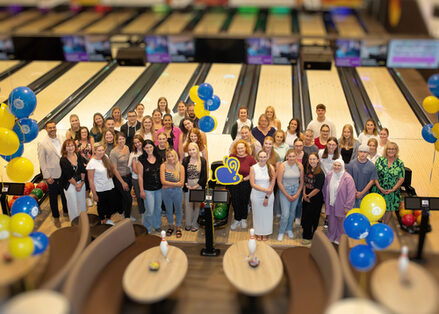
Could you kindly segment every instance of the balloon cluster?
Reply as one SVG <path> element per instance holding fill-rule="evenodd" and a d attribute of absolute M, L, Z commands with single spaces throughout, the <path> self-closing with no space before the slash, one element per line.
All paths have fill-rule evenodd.
<path fill-rule="evenodd" d="M 37 255 L 43 253 L 46 249 L 49 242 L 48 238 L 44 233 L 38 232 L 32 232 L 34 227 L 34 218 L 38 215 L 39 209 L 37 201 L 33 198 L 29 196 L 20 196 L 14 203 L 11 209 L 12 216 L 1 214 L 0 217 L 0 240 L 4 240 L 9 238 L 9 254 L 15 258 L 25 258 L 31 255 Z"/>
<path fill-rule="evenodd" d="M 30 142 L 36 138 L 39 130 L 37 122 L 35 120 L 28 118 L 34 111 L 36 107 L 36 97 L 32 90 L 27 87 L 17 87 L 9 94 L 9 106 L 5 104 L 1 104 L 0 109 L 0 157 L 7 161 L 6 171 L 8 176 L 12 181 L 19 182 L 25 182 L 32 178 L 34 170 L 32 162 L 25 157 L 21 157 L 24 151 L 24 143 Z"/>
<path fill-rule="evenodd" d="M 439 112 L 439 74 L 433 74 L 428 80 L 428 87 L 430 91 L 434 96 L 428 96 L 424 99 L 423 103 L 423 107 L 426 112 L 433 114 Z M 429 143 L 435 144 L 435 149 L 439 152 L 439 123 L 433 124 L 428 124 L 423 126 L 422 131 L 422 135 L 423 139 Z M 438 118 L 439 120 L 439 113 Z"/>
<path fill-rule="evenodd" d="M 193 86 L 190 90 L 189 95 L 191 100 L 196 104 L 194 109 L 196 117 L 200 119 L 198 124 L 200 130 L 207 133 L 211 132 L 216 129 L 217 124 L 216 117 L 210 116 L 210 112 L 218 109 L 221 103 L 220 98 L 216 95 L 213 94 L 213 87 L 207 83 L 202 84 Z"/>
<path fill-rule="evenodd" d="M 385 224 L 376 222 L 384 215 L 386 208 L 386 204 L 384 198 L 380 195 L 376 193 L 370 193 L 364 197 L 359 208 L 354 208 L 347 213 L 344 223 L 344 229 L 347 235 L 356 240 L 365 239 L 367 244 L 361 244 L 352 248 L 349 254 L 349 259 L 352 266 L 357 270 L 363 272 L 369 271 L 375 265 L 376 257 L 374 250 L 382 250 L 390 246 L 394 238 L 393 230 Z"/>

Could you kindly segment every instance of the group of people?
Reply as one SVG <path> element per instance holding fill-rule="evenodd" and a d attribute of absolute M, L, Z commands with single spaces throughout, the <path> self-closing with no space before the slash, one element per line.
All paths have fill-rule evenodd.
<path fill-rule="evenodd" d="M 232 127 L 232 139 L 229 154 L 240 161 L 239 173 L 243 178 L 239 184 L 228 186 L 234 213 L 231 229 L 248 228 L 247 217 L 251 207 L 256 238 L 265 241 L 273 232 L 273 216 L 280 216 L 278 240 L 282 241 L 285 234 L 294 239 L 293 224 L 302 225 L 304 244 L 308 244 L 318 226 L 323 203 L 326 214 L 329 240 L 337 243 L 342 233 L 345 214 L 354 207 L 359 207 L 362 199 L 371 191 L 379 193 L 386 199 L 387 209 L 383 222 L 388 222 L 391 212 L 398 208 L 400 200 L 400 187 L 404 180 L 404 165 L 398 157 L 398 145 L 389 140 L 389 132 L 385 127 L 378 132 L 375 120 L 367 120 L 364 130 L 355 140 L 352 124 L 343 126 L 340 138 L 336 137 L 336 127 L 326 116 L 326 107 L 320 103 L 316 108 L 316 119 L 312 120 L 303 134 L 300 119 L 292 118 L 284 132 L 272 106 L 267 107 L 254 126 L 245 107 L 239 107 L 239 118 Z M 47 137 L 37 147 L 43 177 L 47 180 L 51 207 L 56 226 L 60 227 L 57 196 L 61 193 L 63 208 L 71 220 L 96 202 L 101 223 L 112 223 L 111 216 L 117 212 L 131 218 L 132 198 L 135 197 L 145 226 L 149 232 L 162 230 L 161 214 L 164 207 L 168 224 L 165 228 L 168 235 L 182 236 L 184 206 L 186 231 L 196 232 L 198 228 L 199 204 L 189 202 L 189 190 L 206 188 L 209 166 L 206 134 L 199 130 L 193 104 L 178 103 L 176 114 L 171 114 L 166 98 L 161 97 L 151 116 L 144 114 L 144 107 L 141 103 L 133 110 L 127 111 L 127 122 L 123 119 L 121 110 L 115 106 L 110 117 L 104 118 L 102 114 L 95 112 L 91 129 L 81 125 L 78 115 L 70 115 L 70 128 L 64 137 L 58 134 L 53 120 L 46 123 Z"/>
<path fill-rule="evenodd" d="M 283 241 L 285 232 L 290 238 L 294 238 L 293 226 L 295 222 L 303 228 L 303 244 L 309 244 L 319 224 L 322 207 L 326 213 L 325 225 L 328 229 L 327 235 L 331 242 L 339 243 L 340 237 L 344 232 L 343 225 L 345 214 L 353 208 L 359 208 L 362 200 L 369 192 L 379 193 L 385 198 L 387 207 L 382 221 L 388 224 L 392 211 L 398 210 L 401 199 L 400 188 L 404 181 L 404 164 L 398 157 L 399 149 L 397 144 L 389 140 L 389 131 L 385 127 L 378 132 L 375 120 L 367 120 L 364 130 L 355 140 L 352 124 L 343 125 L 340 138 L 336 137 L 336 126 L 327 118 L 325 105 L 320 104 L 316 106 L 316 118 L 310 122 L 303 134 L 301 130 L 300 119 L 292 118 L 284 132 L 281 128 L 281 123 L 276 117 L 274 108 L 269 106 L 259 118 L 257 126 L 253 127 L 246 108 L 239 108 L 239 118 L 233 126 L 231 135 L 234 140 L 229 151 L 230 156 L 238 158 L 240 165 L 239 173 L 243 178 L 239 184 L 229 186 L 234 213 L 234 220 L 230 229 L 246 228 L 250 204 L 255 232 L 257 240 L 266 240 L 273 232 L 273 215 L 280 216 L 278 240 Z"/>

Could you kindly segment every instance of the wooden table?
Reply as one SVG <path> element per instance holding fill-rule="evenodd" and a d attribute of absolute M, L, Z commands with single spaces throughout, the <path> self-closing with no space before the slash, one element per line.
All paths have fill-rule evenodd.
<path fill-rule="evenodd" d="M 175 290 L 181 283 L 186 276 L 188 265 L 188 261 L 185 253 L 180 249 L 173 246 L 169 246 L 168 255 L 169 262 L 166 261 L 162 255 L 159 246 L 147 250 L 138 255 L 128 266 L 123 277 L 123 288 L 126 294 L 132 299 L 140 303 L 152 303 L 157 302 L 165 298 Z M 150 271 L 148 267 L 150 263 L 157 261 L 160 263 L 160 268 L 157 272 Z"/>
<path fill-rule="evenodd" d="M 371 283 L 371 291 L 374 298 L 383 305 L 395 313 L 437 313 L 439 309 L 438 304 L 439 290 L 436 282 L 432 275 L 420 266 L 410 261 L 407 271 L 407 277 L 409 281 L 409 285 L 401 284 L 397 258 L 383 262 L 379 265 L 372 274 Z"/>
<path fill-rule="evenodd" d="M 268 293 L 278 285 L 282 277 L 283 271 L 283 266 L 280 258 L 273 248 L 262 242 L 257 242 L 256 255 L 260 261 L 260 265 L 255 268 L 249 266 L 247 259 L 249 253 L 248 246 L 248 240 L 244 240 L 237 242 L 226 251 L 223 261 L 223 268 L 226 276 L 231 283 L 241 292 L 249 296 L 259 296 Z"/>
<path fill-rule="evenodd" d="M 50 290 L 40 289 L 42 290 L 36 290 L 20 294 L 10 300 L 4 307 L 2 313 L 7 314 L 19 314 L 23 313 L 42 314 L 70 314 L 70 304 L 66 297 L 60 293 Z"/>
<path fill-rule="evenodd" d="M 361 314 L 359 313 L 370 314 L 391 314 L 387 310 L 371 300 L 359 298 L 349 298 L 347 299 L 343 299 L 334 303 L 326 309 L 325 314 L 351 314 L 356 313 Z"/>

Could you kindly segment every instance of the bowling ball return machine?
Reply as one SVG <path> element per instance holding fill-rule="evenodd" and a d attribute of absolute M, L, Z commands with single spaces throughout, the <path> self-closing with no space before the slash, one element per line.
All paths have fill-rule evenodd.
<path fill-rule="evenodd" d="M 229 204 L 230 200 L 229 194 L 228 190 L 202 189 L 204 190 L 189 190 L 189 202 L 195 202 L 204 203 L 205 236 L 205 248 L 202 248 L 200 252 L 201 256 L 217 256 L 220 254 L 220 250 L 214 247 L 214 214 L 213 212 L 214 204 L 220 203 L 224 203 Z"/>
<path fill-rule="evenodd" d="M 0 202 L 2 209 L 3 214 L 10 215 L 10 210 L 7 199 L 7 195 L 15 195 L 19 196 L 23 195 L 24 189 L 25 189 L 25 185 L 24 183 L 20 183 L 4 182 L 1 186 Z"/>

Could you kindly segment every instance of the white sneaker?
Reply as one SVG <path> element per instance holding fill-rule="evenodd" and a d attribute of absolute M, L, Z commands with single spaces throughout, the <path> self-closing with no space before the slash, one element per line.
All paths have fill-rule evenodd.
<path fill-rule="evenodd" d="M 292 239 L 294 238 L 294 233 L 291 231 L 287 231 L 288 237 Z"/>
<path fill-rule="evenodd" d="M 283 241 L 284 234 L 283 233 L 279 233 L 277 240 L 279 241 Z"/>
<path fill-rule="evenodd" d="M 295 220 L 295 224 L 296 228 L 299 228 L 301 225 L 301 219 L 300 218 L 296 218 Z"/>
<path fill-rule="evenodd" d="M 130 216 L 130 220 L 133 222 L 137 221 L 136 220 L 136 218 L 132 216 Z"/>
<path fill-rule="evenodd" d="M 239 222 L 241 222 L 241 227 L 245 229 L 246 227 L 247 229 L 247 223 L 246 219 L 243 219 Z"/>
<path fill-rule="evenodd" d="M 86 199 L 87 207 L 92 207 L 94 205 L 92 199 L 90 198 L 88 198 Z"/>
<path fill-rule="evenodd" d="M 111 225 L 115 225 L 115 224 L 111 219 L 107 219 L 106 224 Z"/>
<path fill-rule="evenodd" d="M 236 220 L 235 219 L 231 226 L 231 230 L 236 230 L 236 229 L 240 223 L 240 221 Z"/>

